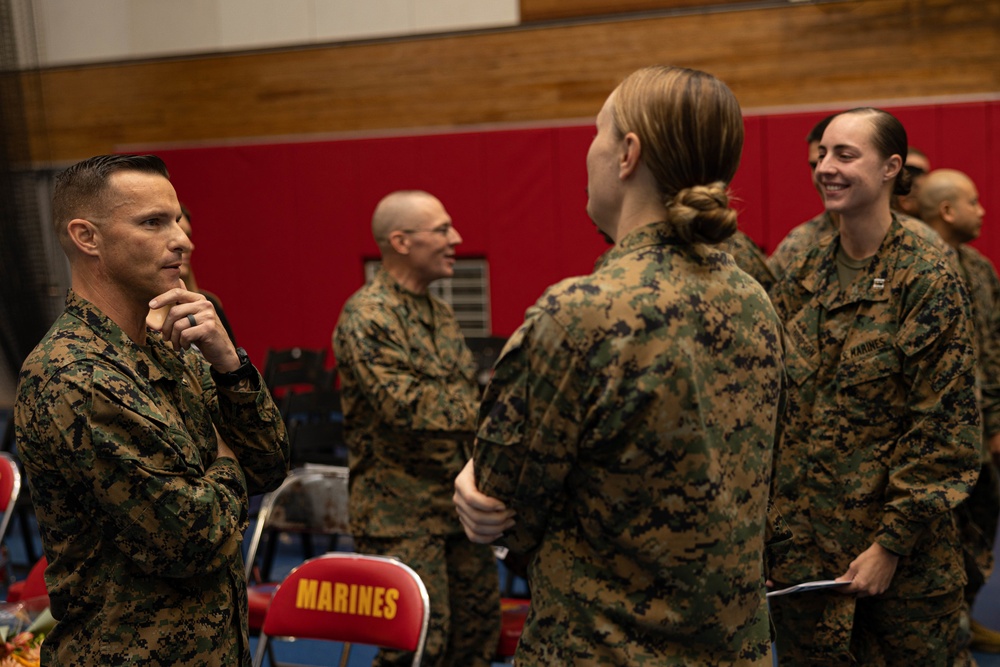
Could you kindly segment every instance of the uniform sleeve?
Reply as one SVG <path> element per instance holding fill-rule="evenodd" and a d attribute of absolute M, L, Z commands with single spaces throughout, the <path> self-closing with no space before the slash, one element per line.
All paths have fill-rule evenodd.
<path fill-rule="evenodd" d="M 45 483 L 68 483 L 77 489 L 76 500 L 91 510 L 91 519 L 98 524 L 105 538 L 113 542 L 141 570 L 152 575 L 181 578 L 222 569 L 241 547 L 242 534 L 247 525 L 247 496 L 243 472 L 236 462 L 226 457 L 203 467 L 188 432 L 168 423 L 134 388 L 130 380 L 111 369 L 78 364 L 53 376 L 33 402 L 33 447 L 25 454 L 34 493 L 45 493 Z M 68 495 L 64 489 L 53 497 Z"/>
<path fill-rule="evenodd" d="M 889 463 L 889 476 L 882 522 L 875 540 L 894 553 L 908 555 L 929 521 L 952 509 L 965 499 L 975 482 L 979 471 L 980 425 L 975 390 L 974 358 L 967 301 L 955 275 L 942 270 L 921 293 L 917 290 L 903 311 L 897 342 L 905 358 L 904 372 L 909 383 L 908 413 L 910 417 L 906 428 L 896 442 Z"/>
<path fill-rule="evenodd" d="M 359 309 L 345 314 L 338 323 L 334 339 L 335 350 L 341 372 L 351 372 L 360 389 L 380 415 L 385 424 L 393 428 L 410 431 L 473 431 L 475 423 L 476 388 L 471 379 L 460 377 L 461 369 L 457 367 L 450 375 L 441 373 L 434 368 L 417 366 L 423 359 L 413 360 L 407 341 L 407 333 L 392 315 L 373 314 L 370 309 Z"/>
<path fill-rule="evenodd" d="M 979 288 L 988 291 L 989 297 L 988 311 L 984 316 L 988 331 L 982 336 L 983 344 L 980 361 L 982 382 L 982 410 L 984 435 L 987 439 L 1000 432 L 1000 281 L 994 268 L 984 259 L 983 284 Z"/>
<path fill-rule="evenodd" d="M 584 401 L 582 392 L 587 383 L 578 373 L 573 353 L 565 341 L 565 331 L 549 316 L 536 310 L 509 340 L 497 364 L 482 404 L 474 457 L 477 485 L 484 494 L 499 499 L 517 512 L 516 524 L 506 537 L 506 544 L 516 553 L 527 553 L 537 548 L 551 518 L 564 501 L 566 480 L 577 460 Z"/>
<path fill-rule="evenodd" d="M 287 475 L 290 458 L 290 446 L 284 422 L 278 409 L 258 373 L 251 387 L 244 389 L 239 385 L 232 388 L 218 386 L 212 380 L 206 365 L 203 377 L 203 386 L 217 407 L 213 420 L 223 440 L 235 453 L 246 478 L 247 492 L 252 495 L 271 491 L 278 487 Z"/>

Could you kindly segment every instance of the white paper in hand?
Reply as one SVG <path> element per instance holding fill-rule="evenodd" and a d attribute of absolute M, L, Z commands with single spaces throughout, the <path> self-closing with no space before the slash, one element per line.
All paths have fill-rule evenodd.
<path fill-rule="evenodd" d="M 775 591 L 768 592 L 765 596 L 770 597 L 828 588 L 832 588 L 847 585 L 851 581 L 822 580 L 803 583 Z"/>

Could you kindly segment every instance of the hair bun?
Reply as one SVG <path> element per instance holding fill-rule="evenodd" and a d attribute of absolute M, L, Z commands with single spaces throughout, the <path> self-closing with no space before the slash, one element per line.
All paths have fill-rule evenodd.
<path fill-rule="evenodd" d="M 720 181 L 707 185 L 698 185 L 680 190 L 668 205 L 669 220 L 676 233 L 686 242 L 715 244 L 725 240 L 737 231 L 737 212 L 729 207 L 729 197 L 726 184 Z"/>
<path fill-rule="evenodd" d="M 913 175 L 904 165 L 900 170 L 894 182 L 893 189 L 893 194 L 903 196 L 910 194 L 912 190 L 913 182 Z"/>

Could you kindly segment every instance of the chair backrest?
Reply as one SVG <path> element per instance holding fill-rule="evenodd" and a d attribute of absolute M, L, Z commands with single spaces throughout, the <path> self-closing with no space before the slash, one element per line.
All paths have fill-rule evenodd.
<path fill-rule="evenodd" d="M 319 464 L 333 466 L 348 466 L 348 450 L 344 436 L 342 423 L 329 421 L 327 422 L 297 422 L 290 425 L 288 429 L 290 446 L 290 463 L 294 466 L 309 464 Z"/>
<path fill-rule="evenodd" d="M 327 350 L 323 348 L 317 349 L 308 349 L 297 347 L 277 350 L 268 350 L 265 360 L 263 375 L 263 380 L 272 394 L 281 389 L 300 387 L 313 388 L 324 382 L 327 376 L 325 368 Z"/>
<path fill-rule="evenodd" d="M 0 510 L 3 514 L 0 520 L 0 540 L 4 537 L 11 518 L 14 512 L 15 506 L 21 487 L 21 475 L 14 457 L 7 452 L 0 452 Z"/>
<path fill-rule="evenodd" d="M 43 555 L 31 568 L 25 580 L 24 586 L 20 594 L 20 601 L 32 611 L 40 611 L 50 606 L 47 587 L 44 576 L 47 565 L 47 558 Z"/>
<path fill-rule="evenodd" d="M 348 451 L 343 432 L 343 416 L 339 390 L 327 388 L 318 388 L 314 390 L 301 393 L 287 393 L 281 401 L 281 410 L 288 430 L 291 453 L 291 464 L 295 466 L 311 463 L 339 466 L 346 466 L 348 462 Z"/>
<path fill-rule="evenodd" d="M 370 645 L 414 652 L 413 666 L 419 665 L 422 658 L 429 620 L 429 597 L 420 576 L 408 566 L 392 558 L 348 553 L 331 553 L 307 561 L 292 571 L 278 587 L 268 608 L 254 661 L 255 667 L 262 663 L 268 639 L 272 637 L 325 640 Z"/>
<path fill-rule="evenodd" d="M 343 412 L 339 390 L 327 387 L 320 387 L 313 391 L 292 393 L 283 397 L 279 404 L 282 416 L 286 423 L 328 421 L 343 422 Z"/>
<path fill-rule="evenodd" d="M 341 466 L 308 465 L 301 468 L 294 468 L 278 488 L 264 497 L 261 503 L 255 527 L 249 543 L 245 565 L 247 580 L 250 581 L 262 537 L 266 529 L 277 529 L 285 531 L 320 534 L 349 534 L 348 493 L 349 469 Z"/>

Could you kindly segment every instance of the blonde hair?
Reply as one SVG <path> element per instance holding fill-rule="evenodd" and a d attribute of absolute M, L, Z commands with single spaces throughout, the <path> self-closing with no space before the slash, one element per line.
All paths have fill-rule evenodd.
<path fill-rule="evenodd" d="M 654 66 L 638 70 L 625 79 L 616 90 L 611 110 L 613 123 L 620 137 L 632 132 L 639 138 L 642 160 L 656 181 L 671 224 L 680 238 L 687 242 L 719 243 L 732 235 L 737 229 L 736 212 L 729 207 L 728 186 L 738 168 L 744 137 L 742 114 L 735 96 L 723 82 L 704 72 L 680 67 Z"/>

